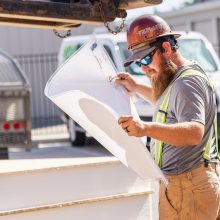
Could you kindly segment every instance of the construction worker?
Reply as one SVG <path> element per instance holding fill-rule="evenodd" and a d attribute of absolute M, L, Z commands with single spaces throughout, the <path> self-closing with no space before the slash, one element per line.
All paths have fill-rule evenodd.
<path fill-rule="evenodd" d="M 151 81 L 151 86 L 139 84 L 128 73 L 122 72 L 118 73 L 118 78 L 115 83 L 121 85 L 128 91 L 136 93 L 155 106 L 155 112 L 152 122 L 146 122 L 136 119 L 129 115 L 121 116 L 118 121 L 121 126 L 129 136 L 141 137 L 146 136 L 151 137 L 151 152 L 156 162 L 166 176 L 169 183 L 166 188 L 162 183 L 160 186 L 160 200 L 159 211 L 161 220 L 216 220 L 220 204 L 219 155 L 218 157 L 216 110 L 216 100 L 213 86 L 206 74 L 199 65 L 185 59 L 178 50 L 178 38 L 180 34 L 172 32 L 167 23 L 161 18 L 155 15 L 143 15 L 134 20 L 129 26 L 127 32 L 127 38 L 128 48 L 131 52 L 131 56 L 126 61 L 124 65 L 127 66 L 133 63 L 141 67 L 142 70 Z"/>

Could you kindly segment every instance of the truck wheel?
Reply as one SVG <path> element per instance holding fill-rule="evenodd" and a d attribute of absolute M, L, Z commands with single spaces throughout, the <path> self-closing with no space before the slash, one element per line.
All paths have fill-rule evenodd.
<path fill-rule="evenodd" d="M 6 147 L 0 147 L 0 159 L 9 159 L 8 148 Z"/>
<path fill-rule="evenodd" d="M 68 130 L 69 132 L 71 145 L 74 147 L 80 147 L 85 145 L 86 139 L 86 134 L 85 130 L 81 128 L 78 124 L 71 119 L 69 119 L 68 122 Z"/>
<path fill-rule="evenodd" d="M 76 147 L 83 146 L 85 145 L 86 137 L 86 136 L 85 132 L 76 131 L 76 137 L 74 141 L 71 141 L 72 145 L 72 146 Z"/>

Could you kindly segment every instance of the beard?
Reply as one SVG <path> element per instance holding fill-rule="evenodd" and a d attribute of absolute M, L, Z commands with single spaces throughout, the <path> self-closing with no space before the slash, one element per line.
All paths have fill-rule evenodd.
<path fill-rule="evenodd" d="M 162 94 L 168 86 L 173 79 L 177 68 L 175 64 L 168 60 L 164 60 L 159 66 L 161 71 L 157 73 L 158 75 L 156 80 L 152 81 L 151 82 L 153 90 L 153 94 L 155 99 L 158 100 Z M 151 70 L 154 71 L 155 73 L 155 70 Z"/>

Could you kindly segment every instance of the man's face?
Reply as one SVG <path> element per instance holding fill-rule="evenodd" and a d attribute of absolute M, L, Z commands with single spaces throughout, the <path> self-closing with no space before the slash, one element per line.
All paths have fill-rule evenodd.
<path fill-rule="evenodd" d="M 152 86 L 155 99 L 158 100 L 164 91 L 172 80 L 176 71 L 176 65 L 164 56 L 163 53 L 161 53 L 159 49 L 158 49 L 153 58 L 152 63 L 147 66 L 142 65 L 142 70 L 147 76 L 150 79 Z"/>

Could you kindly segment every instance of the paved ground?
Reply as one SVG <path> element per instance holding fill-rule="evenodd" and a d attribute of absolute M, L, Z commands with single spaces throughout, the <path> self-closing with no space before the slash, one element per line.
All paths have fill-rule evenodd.
<path fill-rule="evenodd" d="M 63 158 L 82 157 L 94 157 L 111 156 L 111 153 L 110 153 L 103 147 L 95 141 L 93 140 L 88 141 L 88 142 L 85 146 L 81 147 L 72 147 L 68 141 L 66 140 L 67 141 L 52 143 L 43 143 L 39 144 L 33 148 L 29 151 L 22 149 L 11 148 L 9 151 L 9 159 L 28 159 L 35 158 L 33 159 L 42 158 Z"/>

